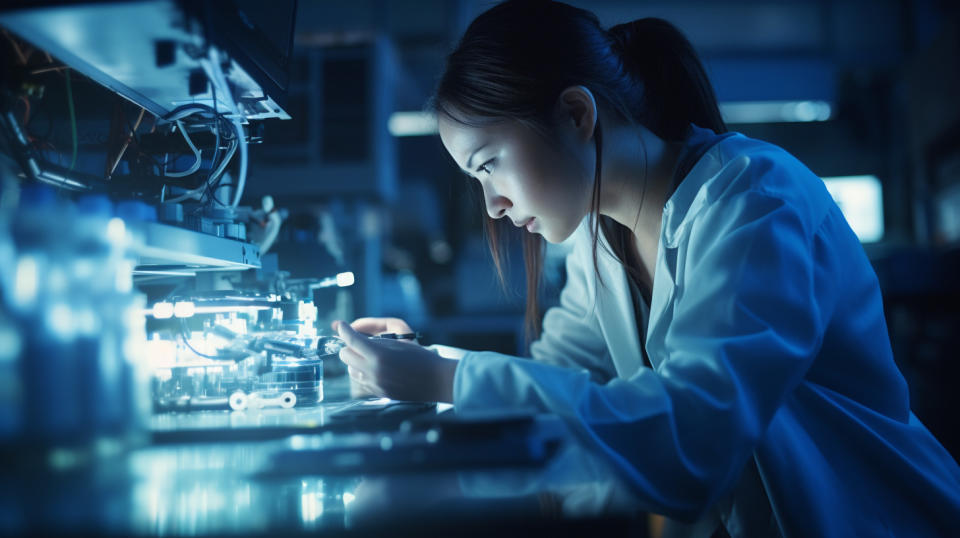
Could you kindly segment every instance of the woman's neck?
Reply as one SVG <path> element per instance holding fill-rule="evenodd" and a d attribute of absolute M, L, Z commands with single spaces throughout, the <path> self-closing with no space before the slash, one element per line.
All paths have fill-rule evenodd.
<path fill-rule="evenodd" d="M 664 141 L 642 126 L 615 125 L 604 130 L 603 163 L 601 182 L 600 213 L 611 218 L 628 229 L 634 234 L 641 256 L 648 265 L 654 261 L 645 259 L 652 244 L 654 256 L 659 237 L 663 207 L 673 190 L 673 177 L 682 147 L 681 143 Z"/>

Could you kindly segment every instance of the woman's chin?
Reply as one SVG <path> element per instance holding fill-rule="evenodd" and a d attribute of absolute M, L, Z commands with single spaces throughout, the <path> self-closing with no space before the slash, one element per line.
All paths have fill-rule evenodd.
<path fill-rule="evenodd" d="M 569 233 L 565 234 L 560 234 L 556 233 L 552 230 L 548 230 L 540 229 L 533 233 L 541 235 L 547 242 L 554 244 L 558 244 L 563 242 L 569 238 L 573 234 L 573 230 Z"/>

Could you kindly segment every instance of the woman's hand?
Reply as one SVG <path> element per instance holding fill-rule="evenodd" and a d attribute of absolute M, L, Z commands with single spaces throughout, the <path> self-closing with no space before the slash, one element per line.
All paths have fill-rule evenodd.
<path fill-rule="evenodd" d="M 397 318 L 383 318 L 365 317 L 354 320 L 350 325 L 355 331 L 369 335 L 379 335 L 384 333 L 407 334 L 414 332 L 410 326 L 404 320 Z M 351 376 L 350 381 L 350 394 L 352 398 L 362 398 L 372 396 L 377 396 L 378 394 L 368 387 Z M 337 331 L 337 325 L 340 321 L 335 321 L 330 325 L 334 331 Z M 405 340 L 404 342 L 411 343 L 416 341 Z"/>
<path fill-rule="evenodd" d="M 349 325 L 357 332 L 372 335 L 377 335 L 385 333 L 404 334 L 408 334 L 414 332 L 410 326 L 403 320 L 398 318 L 380 318 L 366 317 L 357 319 Z M 335 321 L 332 329 L 337 330 L 336 324 L 341 322 Z"/>
<path fill-rule="evenodd" d="M 442 358 L 436 353 L 413 343 L 404 341 L 372 339 L 361 334 L 345 322 L 335 322 L 336 328 L 347 346 L 340 351 L 340 358 L 347 366 L 351 379 L 371 394 L 399 400 L 452 402 L 453 380 L 457 365 L 457 360 Z M 382 321 L 376 320 L 366 325 L 359 323 L 364 320 L 355 321 L 353 326 L 385 328 L 374 332 L 413 332 L 402 320 L 393 319 L 391 324 L 373 325 Z"/>

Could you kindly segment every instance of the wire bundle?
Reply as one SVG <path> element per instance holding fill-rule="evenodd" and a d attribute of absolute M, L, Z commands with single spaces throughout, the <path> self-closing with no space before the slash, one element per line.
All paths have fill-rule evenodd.
<path fill-rule="evenodd" d="M 224 118 L 215 108 L 202 104 L 196 103 L 179 107 L 163 118 L 163 122 L 174 123 L 195 156 L 195 161 L 191 167 L 181 172 L 162 172 L 165 177 L 179 178 L 188 176 L 197 172 L 202 162 L 200 151 L 193 142 L 183 121 L 187 117 L 196 114 L 212 114 L 216 139 L 210 172 L 203 184 L 182 194 L 172 198 L 165 198 L 166 185 L 161 193 L 161 203 L 175 203 L 190 199 L 201 199 L 205 196 L 209 199 L 227 206 L 215 198 L 214 193 L 220 184 L 223 174 L 240 144 L 243 139 L 243 129 L 237 130 L 238 124 L 230 122 L 234 132 L 229 135 L 230 146 L 222 160 L 217 162 L 221 144 L 221 122 Z"/>
<path fill-rule="evenodd" d="M 240 153 L 240 166 L 235 195 L 230 207 L 234 209 L 238 206 L 244 190 L 248 165 L 248 153 L 247 142 L 243 134 L 242 123 L 243 117 L 242 112 L 233 98 L 231 91 L 221 67 L 221 62 L 216 48 L 210 47 L 208 59 L 202 63 L 203 67 L 215 90 L 219 86 L 232 115 L 231 119 L 237 134 Z M 214 102 L 216 105 L 216 93 L 214 93 Z"/>

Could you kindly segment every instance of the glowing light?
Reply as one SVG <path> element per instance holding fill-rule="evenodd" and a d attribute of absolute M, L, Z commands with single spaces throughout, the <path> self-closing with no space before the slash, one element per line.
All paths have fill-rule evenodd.
<path fill-rule="evenodd" d="M 828 190 L 841 210 L 848 223 L 862 243 L 881 241 L 884 233 L 882 187 L 879 179 L 873 175 L 824 177 L 823 180 Z"/>
<path fill-rule="evenodd" d="M 176 342 L 169 340 L 152 339 L 144 342 L 143 356 L 152 367 L 157 368 L 169 367 L 175 363 L 177 352 Z M 154 376 L 158 375 L 158 371 L 155 369 Z M 172 372 L 169 372 L 168 379 L 172 376 Z"/>
<path fill-rule="evenodd" d="M 353 493 L 349 492 L 344 492 L 342 497 L 344 506 L 346 506 L 353 502 L 355 500 L 355 496 Z"/>
<path fill-rule="evenodd" d="M 324 498 L 322 481 L 318 481 L 311 483 L 305 481 L 301 481 L 302 492 L 301 493 L 301 518 L 306 527 L 314 527 L 321 517 L 324 510 L 323 502 Z"/>
<path fill-rule="evenodd" d="M 730 102 L 720 103 L 719 107 L 725 123 L 738 124 L 767 123 L 828 121 L 832 115 L 832 106 L 827 101 L 804 100 L 802 101 L 770 101 Z"/>
<path fill-rule="evenodd" d="M 126 324 L 128 328 L 144 328 L 146 323 L 145 314 L 144 309 L 134 306 L 127 308 L 124 314 Z"/>
<path fill-rule="evenodd" d="M 122 242 L 126 235 L 125 224 L 122 219 L 115 217 L 108 222 L 106 236 L 109 241 L 115 244 Z"/>
<path fill-rule="evenodd" d="M 233 316 L 227 319 L 220 319 L 216 321 L 218 325 L 226 328 L 239 335 L 244 335 L 248 333 L 247 320 L 241 317 L 233 317 Z M 212 336 L 216 337 L 220 335 L 214 334 Z M 226 339 L 220 338 L 218 339 L 222 341 Z"/>
<path fill-rule="evenodd" d="M 355 282 L 355 278 L 353 272 L 343 272 L 336 275 L 336 279 L 338 287 L 345 287 L 353 285 Z"/>
<path fill-rule="evenodd" d="M 196 312 L 196 308 L 194 303 L 190 301 L 177 301 L 174 306 L 174 316 L 178 318 L 185 318 L 192 317 Z"/>
<path fill-rule="evenodd" d="M 64 339 L 68 339 L 73 336 L 75 328 L 72 313 L 68 305 L 64 303 L 59 303 L 54 305 L 47 311 L 46 322 L 48 328 L 51 333 Z"/>
<path fill-rule="evenodd" d="M 417 111 L 399 111 L 391 114 L 388 123 L 388 129 L 391 135 L 399 137 L 408 136 L 419 136 L 432 135 L 438 133 L 437 119 L 435 114 Z"/>
<path fill-rule="evenodd" d="M 197 314 L 234 313 L 251 313 L 256 311 L 269 309 L 269 306 L 193 306 L 192 315 Z M 190 302 L 189 304 L 193 305 L 194 303 Z"/>
<path fill-rule="evenodd" d="M 316 320 L 317 316 L 317 309 L 311 302 L 300 301 L 298 307 L 298 318 L 306 322 Z"/>
<path fill-rule="evenodd" d="M 114 286 L 117 292 L 125 294 L 131 292 L 133 288 L 133 273 L 135 266 L 133 262 L 129 260 L 124 260 L 117 263 Z"/>
<path fill-rule="evenodd" d="M 22 306 L 26 306 L 31 304 L 35 301 L 38 290 L 38 268 L 36 260 L 30 256 L 22 256 L 18 261 L 15 271 L 15 278 L 14 299 L 16 303 Z"/>
<path fill-rule="evenodd" d="M 167 319 L 171 318 L 174 314 L 174 307 L 173 303 L 167 302 L 159 302 L 153 305 L 152 312 L 153 318 L 160 319 Z"/>

